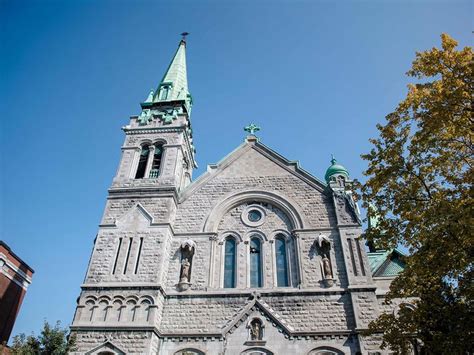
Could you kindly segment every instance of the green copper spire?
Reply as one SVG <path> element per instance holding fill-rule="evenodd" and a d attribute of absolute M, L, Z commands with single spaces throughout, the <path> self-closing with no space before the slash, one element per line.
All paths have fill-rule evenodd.
<path fill-rule="evenodd" d="M 188 89 L 186 59 L 186 42 L 185 37 L 188 33 L 183 33 L 183 38 L 180 42 L 177 50 L 169 66 L 154 95 L 153 102 L 165 102 L 181 100 L 185 101 L 189 109 L 192 103 L 192 99 Z"/>

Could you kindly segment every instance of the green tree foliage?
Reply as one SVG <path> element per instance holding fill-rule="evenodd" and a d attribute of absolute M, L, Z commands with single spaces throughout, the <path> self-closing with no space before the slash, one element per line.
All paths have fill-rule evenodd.
<path fill-rule="evenodd" d="M 473 129 L 472 104 L 473 82 L 473 55 L 472 48 L 457 49 L 458 42 L 443 33 L 441 47 L 417 53 L 411 69 L 406 74 L 418 82 L 409 85 L 408 94 L 393 113 L 389 114 L 384 125 L 377 125 L 381 137 L 371 140 L 373 147 L 371 151 L 362 157 L 370 163 L 367 170 L 368 181 L 362 186 L 362 194 L 369 216 L 378 213 L 379 225 L 366 233 L 367 240 L 380 248 L 392 248 L 401 244 L 409 250 L 406 268 L 391 285 L 388 299 L 403 297 L 416 297 L 414 309 L 402 308 L 397 315 L 387 314 L 380 317 L 370 325 L 371 332 L 384 331 L 384 343 L 399 353 L 406 353 L 413 338 L 418 338 L 424 346 L 425 351 L 430 354 L 463 354 L 474 351 L 473 321 L 473 257 L 474 253 L 473 212 Z"/>
<path fill-rule="evenodd" d="M 60 327 L 60 322 L 57 322 L 55 326 L 51 326 L 48 322 L 45 321 L 43 328 L 39 336 L 29 335 L 27 336 L 23 333 L 18 335 L 13 338 L 13 343 L 10 351 L 12 355 L 64 355 L 71 351 L 73 351 L 75 347 L 75 338 L 69 334 L 69 329 Z"/>

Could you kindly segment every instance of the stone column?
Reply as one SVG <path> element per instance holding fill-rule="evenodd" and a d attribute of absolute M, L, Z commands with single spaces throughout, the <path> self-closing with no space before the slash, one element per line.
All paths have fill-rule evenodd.
<path fill-rule="evenodd" d="M 141 149 L 140 147 L 136 147 L 135 149 L 134 147 L 134 152 L 132 160 L 130 165 L 129 176 L 130 179 L 134 179 L 136 174 L 137 166 L 138 168 L 138 163 L 141 151 Z"/>
<path fill-rule="evenodd" d="M 210 262 L 209 273 L 209 279 L 208 284 L 209 288 L 215 288 L 214 283 L 215 285 L 215 265 L 217 261 L 216 258 L 216 251 L 217 239 L 218 241 L 217 235 L 213 235 L 209 237 L 209 238 L 211 246 L 210 249 L 210 257 L 209 264 Z"/>
<path fill-rule="evenodd" d="M 271 282 L 270 287 L 275 288 L 273 287 L 277 287 L 277 274 L 276 261 L 276 257 L 274 241 L 272 238 L 271 240 L 269 240 L 271 259 L 271 273 L 273 277 L 271 278 Z M 288 253 L 287 255 L 287 261 L 288 259 Z"/>
<path fill-rule="evenodd" d="M 295 256 L 298 267 L 298 277 L 299 285 L 293 285 L 294 287 L 299 286 L 304 286 L 305 284 L 304 279 L 304 275 L 302 267 L 302 263 L 300 258 L 301 254 L 301 248 L 300 237 L 299 233 L 293 232 L 292 231 L 292 235 L 294 236 L 296 246 L 295 247 Z"/>
<path fill-rule="evenodd" d="M 150 145 L 149 148 L 149 152 L 146 169 L 145 172 L 144 178 L 148 178 L 149 176 L 150 170 L 151 170 L 154 157 L 155 146 L 154 145 Z"/>

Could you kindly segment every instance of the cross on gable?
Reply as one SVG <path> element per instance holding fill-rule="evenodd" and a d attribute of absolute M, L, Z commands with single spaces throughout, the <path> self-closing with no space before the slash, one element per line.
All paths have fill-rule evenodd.
<path fill-rule="evenodd" d="M 244 130 L 248 132 L 249 132 L 249 134 L 253 135 L 256 133 L 254 132 L 260 131 L 260 127 L 259 127 L 253 123 L 252 123 L 245 127 L 244 126 Z"/>

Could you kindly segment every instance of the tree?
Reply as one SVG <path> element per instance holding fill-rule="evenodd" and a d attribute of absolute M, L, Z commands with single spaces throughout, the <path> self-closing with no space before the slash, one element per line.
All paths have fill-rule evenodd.
<path fill-rule="evenodd" d="M 416 79 L 417 83 L 409 85 L 407 95 L 394 112 L 389 114 L 384 125 L 377 125 L 381 137 L 370 140 L 373 146 L 370 152 L 362 157 L 368 161 L 367 182 L 361 187 L 362 195 L 369 217 L 377 214 L 378 225 L 364 233 L 368 242 L 384 249 L 402 245 L 408 249 L 410 255 L 406 260 L 406 268 L 392 283 L 387 297 L 388 301 L 402 297 L 416 297 L 413 302 L 414 307 L 401 308 L 397 315 L 386 313 L 370 324 L 370 333 L 384 331 L 384 346 L 389 346 L 398 353 L 406 353 L 415 338 L 420 340 L 427 354 L 464 354 L 474 350 L 473 321 L 474 317 L 473 298 L 474 293 L 473 276 L 474 237 L 473 228 L 473 129 L 472 104 L 473 82 L 473 54 L 471 46 L 458 51 L 456 41 L 446 34 L 441 34 L 442 46 L 418 53 L 407 75 Z"/>
<path fill-rule="evenodd" d="M 37 338 L 34 334 L 26 336 L 24 333 L 18 335 L 13 338 L 13 344 L 10 350 L 12 355 L 62 355 L 74 350 L 75 346 L 75 338 L 69 334 L 69 330 L 60 326 L 59 320 L 53 328 L 46 320 L 41 333 Z"/>

